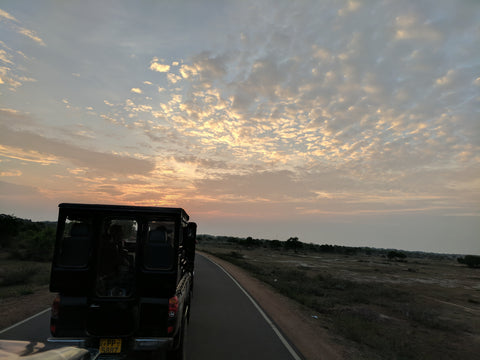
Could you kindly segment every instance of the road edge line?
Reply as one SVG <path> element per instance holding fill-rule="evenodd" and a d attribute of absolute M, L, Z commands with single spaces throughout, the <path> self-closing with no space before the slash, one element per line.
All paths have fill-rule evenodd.
<path fill-rule="evenodd" d="M 2 330 L 0 330 L 0 334 L 1 334 L 10 330 L 26 322 L 27 322 L 36 317 L 42 315 L 48 311 L 50 311 L 50 307 L 48 308 L 47 308 L 38 313 L 31 316 L 12 325 Z"/>
<path fill-rule="evenodd" d="M 291 355 L 295 360 L 302 360 L 303 358 L 299 356 L 297 352 L 283 335 L 282 333 L 270 318 L 264 311 L 256 301 L 242 286 L 234 277 L 219 264 L 210 258 L 205 256 L 202 256 L 214 264 L 222 270 L 239 288 L 246 296 L 252 303 L 257 310 L 262 316 L 267 323 L 272 329 L 285 347 Z"/>

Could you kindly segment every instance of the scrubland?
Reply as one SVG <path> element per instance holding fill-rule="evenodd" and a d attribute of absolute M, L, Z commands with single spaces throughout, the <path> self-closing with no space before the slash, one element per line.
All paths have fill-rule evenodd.
<path fill-rule="evenodd" d="M 197 248 L 241 267 L 282 294 L 295 300 L 345 347 L 350 349 L 351 358 L 381 359 L 477 359 L 480 353 L 480 269 L 468 267 L 458 262 L 455 256 L 419 253 L 388 257 L 386 252 L 369 249 L 349 251 L 345 248 L 339 253 L 304 246 L 289 248 L 270 243 L 237 241 L 221 241 L 211 238 L 201 238 Z"/>

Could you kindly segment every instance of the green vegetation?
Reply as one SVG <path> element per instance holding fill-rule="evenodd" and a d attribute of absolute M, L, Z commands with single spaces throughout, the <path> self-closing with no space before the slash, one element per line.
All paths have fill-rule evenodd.
<path fill-rule="evenodd" d="M 390 259 L 398 259 L 402 260 L 406 258 L 407 257 L 405 253 L 399 251 L 393 250 L 392 250 L 387 253 L 387 257 Z"/>
<path fill-rule="evenodd" d="M 20 219 L 10 215 L 2 215 L 0 217 L 0 298 L 11 297 L 29 294 L 34 292 L 38 287 L 44 287 L 49 284 L 50 263 L 52 256 L 55 237 L 55 230 L 56 224 L 51 222 L 33 222 L 29 220 Z"/>
<path fill-rule="evenodd" d="M 438 259 L 438 260 L 451 258 L 454 255 L 445 254 L 429 253 L 413 251 L 403 251 L 388 249 L 365 247 L 355 247 L 326 244 L 305 243 L 300 241 L 298 237 L 290 237 L 284 241 L 278 240 L 256 239 L 251 237 L 243 238 L 228 236 L 221 236 L 205 235 L 200 234 L 196 237 L 200 244 L 214 244 L 217 246 L 229 246 L 236 245 L 246 250 L 251 249 L 266 248 L 276 250 L 306 251 L 312 253 L 340 254 L 345 255 L 358 255 L 362 254 L 367 255 L 378 256 L 403 261 L 408 257 Z"/>
<path fill-rule="evenodd" d="M 51 261 L 55 238 L 55 231 L 56 223 L 52 222 L 33 222 L 29 220 L 20 219 L 10 215 L 0 214 L 0 251 L 9 253 L 11 258 L 21 260 L 46 261 Z"/>
<path fill-rule="evenodd" d="M 470 255 L 466 255 L 465 257 L 457 259 L 459 263 L 467 265 L 468 267 L 475 268 L 480 268 L 480 256 Z"/>
<path fill-rule="evenodd" d="M 0 258 L 0 299 L 8 297 L 15 297 L 32 293 L 37 289 L 48 285 L 50 272 L 50 263 L 45 262 L 23 261 L 5 259 L 4 256 Z"/>

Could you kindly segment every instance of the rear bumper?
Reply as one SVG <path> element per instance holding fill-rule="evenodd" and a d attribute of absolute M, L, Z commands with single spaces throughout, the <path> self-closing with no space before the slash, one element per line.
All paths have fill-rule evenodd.
<path fill-rule="evenodd" d="M 137 351 L 148 350 L 153 350 L 169 348 L 173 345 L 174 338 L 157 338 L 151 337 L 153 338 L 137 338 L 133 339 L 133 350 Z"/>
<path fill-rule="evenodd" d="M 88 339 L 86 338 L 57 338 L 51 337 L 47 339 L 47 342 L 51 343 L 62 344 L 66 346 L 72 346 L 83 347 L 81 348 L 87 347 L 88 343 Z"/>
<path fill-rule="evenodd" d="M 174 339 L 169 337 L 141 337 L 125 340 L 128 345 L 128 350 L 139 351 L 147 351 L 171 348 L 173 344 Z M 74 346 L 82 348 L 88 348 L 97 347 L 96 343 L 98 343 L 95 339 L 87 338 L 58 338 L 52 337 L 47 339 L 48 342 L 51 343 L 61 344 L 65 346 Z"/>

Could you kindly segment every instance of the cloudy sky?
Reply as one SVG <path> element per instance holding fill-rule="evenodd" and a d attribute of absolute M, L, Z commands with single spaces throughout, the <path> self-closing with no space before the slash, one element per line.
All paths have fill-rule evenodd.
<path fill-rule="evenodd" d="M 4 1 L 0 4 L 0 212 L 34 220 L 55 220 L 58 202 L 78 202 L 169 206 L 184 207 L 203 233 L 286 240 L 293 235 L 306 242 L 457 253 L 480 253 L 480 1 L 423 0 L 177 1 Z"/>

